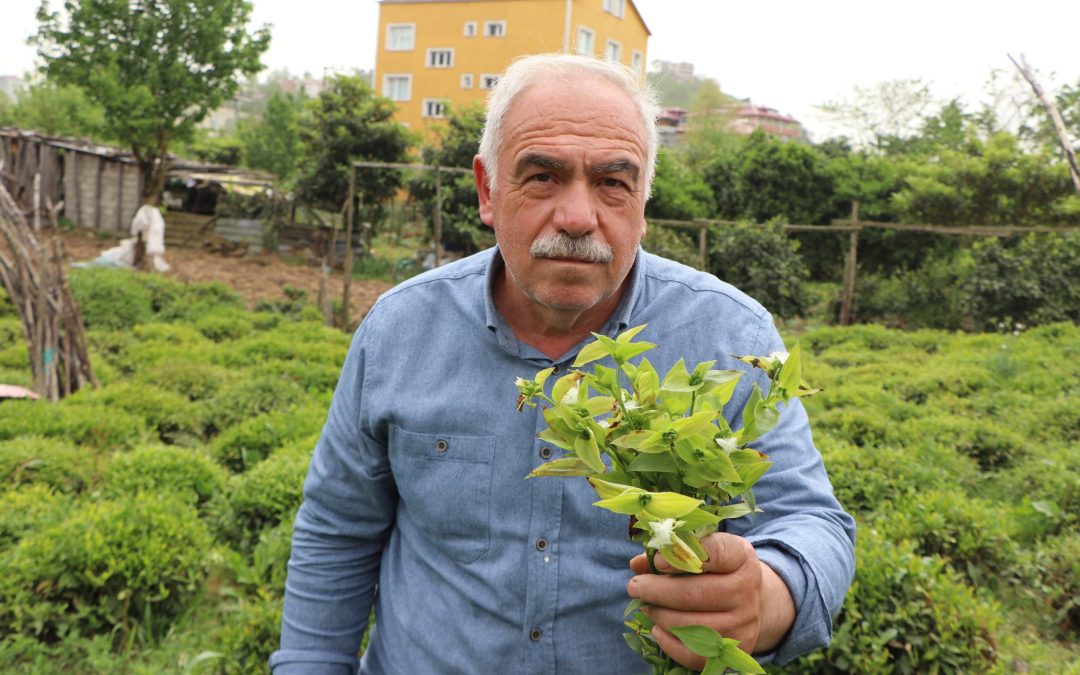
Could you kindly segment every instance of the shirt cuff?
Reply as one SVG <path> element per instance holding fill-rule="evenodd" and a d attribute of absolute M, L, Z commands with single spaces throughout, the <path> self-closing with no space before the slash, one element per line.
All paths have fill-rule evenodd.
<path fill-rule="evenodd" d="M 348 655 L 326 652 L 302 650 L 280 650 L 273 653 L 269 660 L 269 667 L 274 675 L 355 675 L 359 668 L 359 659 Z"/>
<path fill-rule="evenodd" d="M 788 632 L 776 649 L 767 653 L 754 655 L 758 662 L 783 665 L 811 651 L 827 646 L 832 638 L 832 622 L 812 571 L 798 552 L 779 540 L 767 538 L 756 541 L 750 538 L 760 560 L 774 570 L 787 585 L 795 607 L 795 618 Z"/>

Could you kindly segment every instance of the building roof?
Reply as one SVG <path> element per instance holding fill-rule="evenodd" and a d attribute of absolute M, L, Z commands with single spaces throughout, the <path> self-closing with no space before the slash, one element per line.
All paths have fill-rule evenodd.
<path fill-rule="evenodd" d="M 505 0 L 379 0 L 380 4 L 420 4 L 460 2 L 495 1 L 507 1 Z M 652 33 L 633 0 L 627 0 L 627 2 L 645 29 L 647 34 L 651 36 Z"/>

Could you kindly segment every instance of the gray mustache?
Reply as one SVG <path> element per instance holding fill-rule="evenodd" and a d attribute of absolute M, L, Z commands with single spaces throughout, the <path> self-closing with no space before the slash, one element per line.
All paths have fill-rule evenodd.
<path fill-rule="evenodd" d="M 590 236 L 572 237 L 564 232 L 560 232 L 534 241 L 530 247 L 530 252 L 533 257 L 540 258 L 566 258 L 595 263 L 610 263 L 613 258 L 613 251 L 610 246 L 597 241 Z"/>

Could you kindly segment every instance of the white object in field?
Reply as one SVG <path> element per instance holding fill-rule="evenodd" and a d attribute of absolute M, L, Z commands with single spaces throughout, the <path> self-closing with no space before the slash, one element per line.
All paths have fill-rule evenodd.
<path fill-rule="evenodd" d="M 168 271 L 170 267 L 163 257 L 165 250 L 164 238 L 165 228 L 165 222 L 159 209 L 155 206 L 147 204 L 140 207 L 133 218 L 131 225 L 131 234 L 136 237 L 141 234 L 145 247 L 145 253 L 151 258 L 154 268 L 160 272 Z"/>

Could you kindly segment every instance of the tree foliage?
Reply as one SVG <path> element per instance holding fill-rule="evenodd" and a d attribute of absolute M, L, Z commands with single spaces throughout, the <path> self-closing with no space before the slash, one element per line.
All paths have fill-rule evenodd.
<path fill-rule="evenodd" d="M 269 45 L 269 28 L 265 26 L 249 34 L 247 27 L 252 4 L 244 0 L 97 0 L 93 2 L 66 2 L 62 11 L 50 12 L 47 0 L 38 9 L 39 31 L 31 38 L 44 62 L 43 71 L 55 82 L 80 87 L 89 99 L 103 108 L 104 132 L 131 148 L 145 177 L 144 201 L 158 203 L 167 169 L 168 148 L 175 141 L 189 139 L 197 123 L 237 92 L 240 75 L 256 73 L 261 67 L 259 58 Z"/>
<path fill-rule="evenodd" d="M 280 178 L 288 178 L 294 173 L 300 138 L 299 118 L 304 107 L 301 98 L 284 94 L 279 89 L 273 91 L 266 102 L 265 108 L 260 118 L 253 120 L 244 120 L 238 129 L 245 164 L 251 168 L 269 172 Z"/>
<path fill-rule="evenodd" d="M 14 101 L 6 102 L 0 101 L 0 126 L 14 126 L 51 135 L 86 138 L 98 141 L 112 140 L 106 133 L 104 115 L 101 106 L 90 100 L 81 88 L 69 85 L 60 85 L 47 79 L 43 79 L 28 87 Z"/>
<path fill-rule="evenodd" d="M 309 103 L 301 127 L 300 166 L 297 178 L 297 189 L 300 199 L 336 213 L 341 210 L 348 197 L 350 166 L 351 161 L 404 162 L 411 140 L 408 129 L 393 120 L 394 106 L 390 100 L 376 95 L 366 81 L 357 76 L 337 75 L 326 82 L 320 96 Z M 384 216 L 386 203 L 403 185 L 402 171 L 366 168 L 356 170 L 357 204 L 367 222 L 377 224 Z"/>

